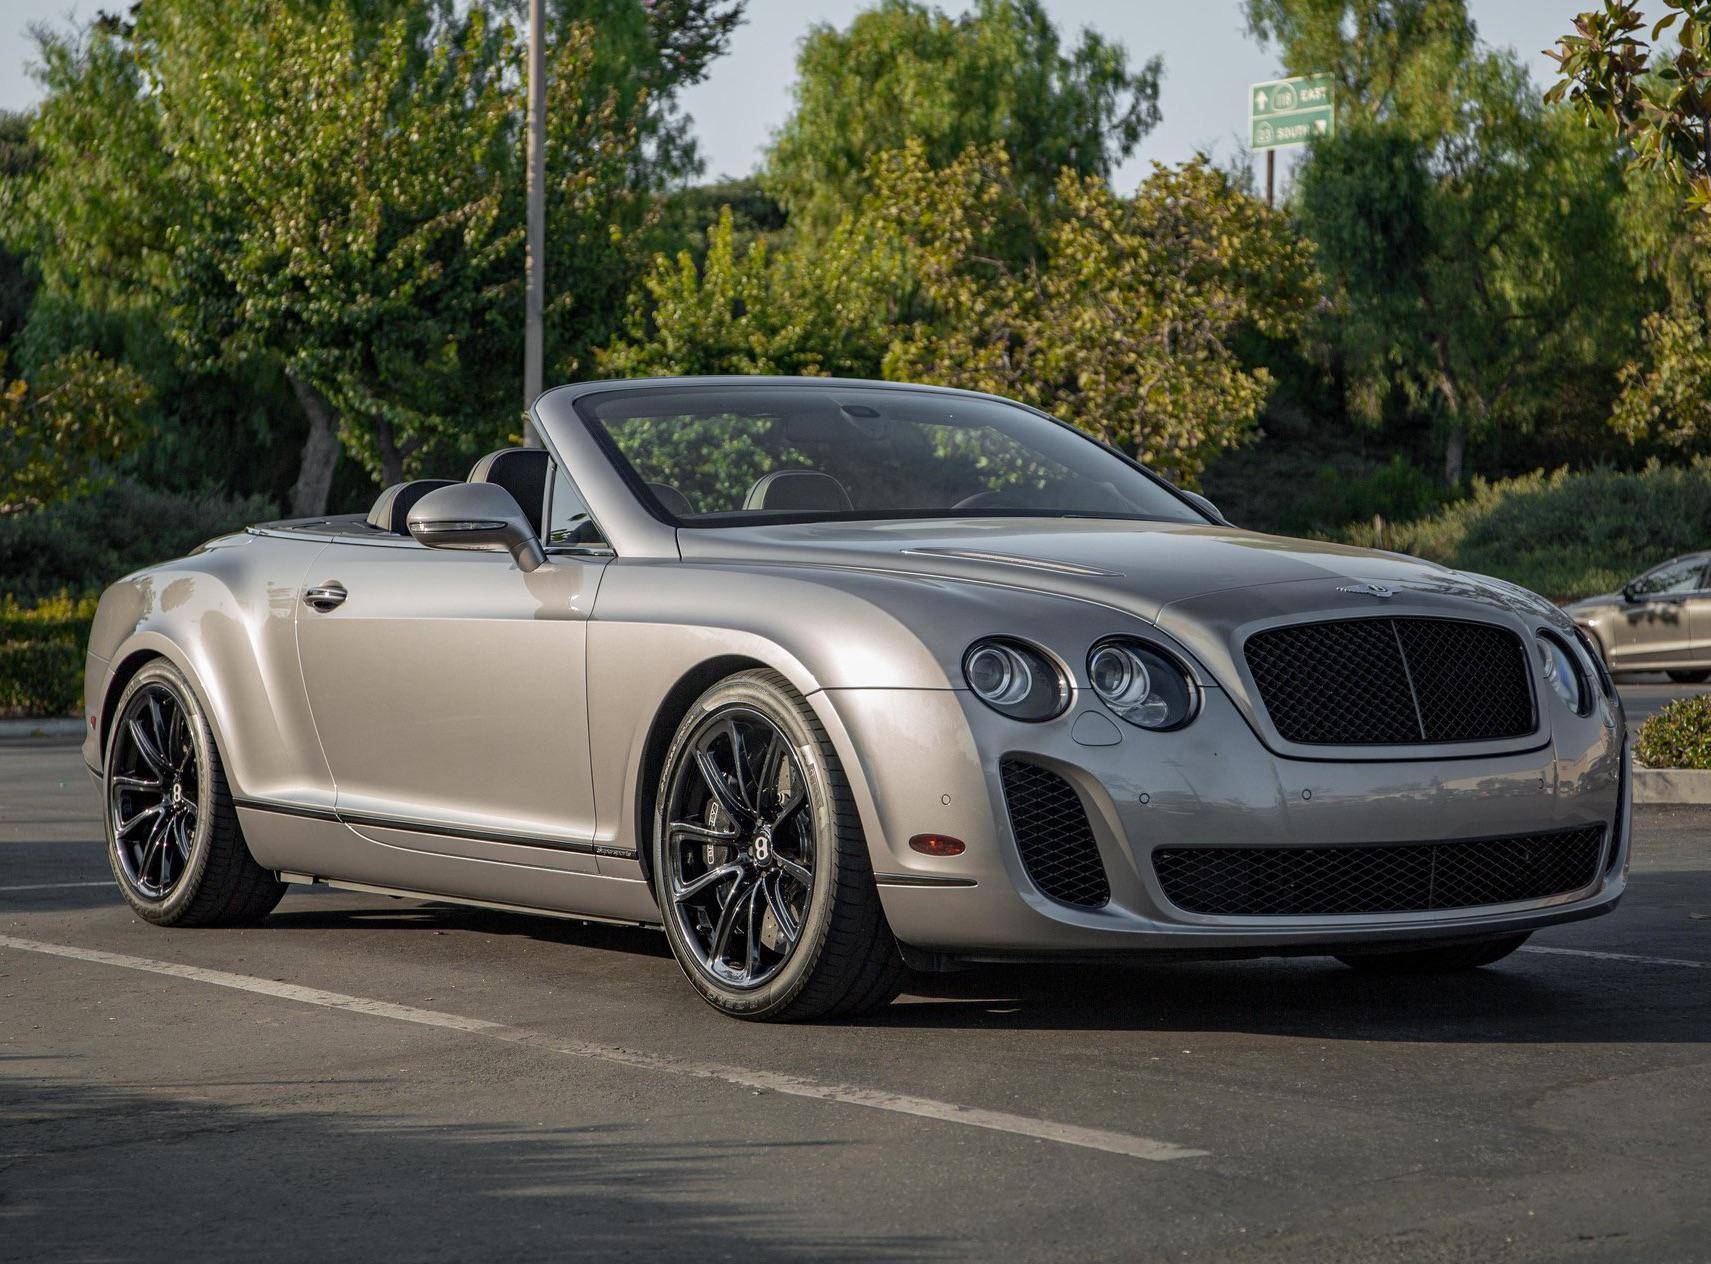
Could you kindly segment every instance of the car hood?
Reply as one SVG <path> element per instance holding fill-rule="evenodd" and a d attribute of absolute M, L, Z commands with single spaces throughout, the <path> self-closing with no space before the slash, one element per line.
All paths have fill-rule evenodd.
<path fill-rule="evenodd" d="M 1314 595 L 1302 594 L 1309 608 L 1350 604 L 1351 597 L 1331 597 L 1339 585 L 1368 583 L 1472 601 L 1513 612 L 1518 605 L 1549 604 L 1517 588 L 1397 554 L 1327 542 L 1284 538 L 1225 526 L 1070 519 L 972 519 L 790 524 L 678 532 L 683 558 L 792 566 L 838 567 L 1010 585 L 1098 602 L 1168 626 L 1170 610 L 1216 594 L 1287 584 L 1309 585 Z M 1251 606 L 1271 605 L 1253 593 Z"/>

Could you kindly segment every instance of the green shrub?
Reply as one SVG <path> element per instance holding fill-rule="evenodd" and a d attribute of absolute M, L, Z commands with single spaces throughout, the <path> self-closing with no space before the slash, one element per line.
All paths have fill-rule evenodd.
<path fill-rule="evenodd" d="M 1233 521 L 1246 528 L 1295 536 L 1334 533 L 1349 523 L 1370 523 L 1376 514 L 1397 522 L 1423 517 L 1437 510 L 1448 496 L 1437 477 L 1395 454 L 1385 463 L 1348 451 L 1270 449 L 1263 443 L 1228 453 L 1207 469 L 1201 488 Z"/>
<path fill-rule="evenodd" d="M 41 599 L 59 591 L 94 592 L 123 575 L 144 565 L 183 555 L 207 539 L 254 522 L 277 516 L 274 505 L 263 497 L 234 498 L 215 492 L 173 494 L 123 481 L 87 497 L 0 517 L 0 592 L 21 599 Z"/>
<path fill-rule="evenodd" d="M 1636 752 L 1641 763 L 1653 768 L 1711 769 L 1711 695 L 1695 695 L 1673 701 L 1643 723 L 1638 732 Z"/>
<path fill-rule="evenodd" d="M 84 655 L 96 603 L 94 595 L 76 598 L 61 594 L 33 605 L 22 605 L 9 598 L 0 598 L 0 715 L 32 717 L 57 716 L 79 712 L 82 694 Z"/>
<path fill-rule="evenodd" d="M 1558 601 L 1616 590 L 1627 579 L 1671 556 L 1704 548 L 1711 537 L 1711 458 L 1698 458 L 1691 465 L 1664 467 L 1655 462 L 1638 471 L 1539 472 L 1499 482 L 1476 481 L 1471 495 L 1423 518 L 1388 525 L 1386 547 L 1455 567 L 1507 579 Z M 1371 522 L 1355 523 L 1335 535 L 1349 542 L 1371 546 L 1375 541 Z"/>

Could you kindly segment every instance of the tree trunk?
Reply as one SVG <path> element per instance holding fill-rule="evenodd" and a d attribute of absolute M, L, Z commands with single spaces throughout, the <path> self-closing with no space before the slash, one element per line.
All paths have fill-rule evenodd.
<path fill-rule="evenodd" d="M 297 517 L 321 516 L 326 513 L 332 478 L 339 452 L 339 442 L 330 406 L 324 396 L 311 385 L 288 372 L 287 379 L 299 404 L 309 421 L 309 431 L 302 450 L 298 477 L 290 492 L 290 512 Z"/>
<path fill-rule="evenodd" d="M 1446 439 L 1444 473 L 1446 485 L 1452 489 L 1457 489 L 1462 485 L 1466 440 L 1465 427 L 1459 421 L 1452 424 Z"/>
<path fill-rule="evenodd" d="M 380 459 L 383 486 L 388 487 L 405 481 L 404 466 L 404 453 L 396 442 L 394 433 L 389 421 L 383 417 L 375 417 L 374 426 L 377 452 Z"/>

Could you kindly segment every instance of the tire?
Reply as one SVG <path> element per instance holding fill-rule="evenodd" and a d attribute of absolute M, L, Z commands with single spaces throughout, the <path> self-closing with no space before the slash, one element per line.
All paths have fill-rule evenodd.
<path fill-rule="evenodd" d="M 1684 684 L 1697 684 L 1702 683 L 1711 678 L 1711 670 L 1670 670 L 1665 673 L 1672 682 Z"/>
<path fill-rule="evenodd" d="M 1512 954 L 1529 939 L 1529 932 L 1434 948 L 1364 954 L 1337 955 L 1336 959 L 1355 970 L 1378 974 L 1430 974 L 1462 971 L 1490 965 Z"/>
<path fill-rule="evenodd" d="M 104 813 L 108 860 L 125 900 L 140 918 L 155 925 L 181 927 L 254 925 L 272 911 L 284 894 L 285 884 L 255 862 L 242 835 L 217 748 L 203 712 L 184 675 L 168 661 L 158 658 L 139 671 L 120 696 L 110 728 L 103 766 Z"/>
<path fill-rule="evenodd" d="M 818 720 L 805 701 L 776 672 L 757 670 L 732 675 L 703 693 L 682 720 L 663 762 L 650 847 L 652 879 L 671 947 L 685 976 L 706 1001 L 728 1016 L 756 1021 L 804 1021 L 847 1017 L 884 1007 L 899 991 L 906 971 L 881 907 L 863 834 L 845 775 Z"/>

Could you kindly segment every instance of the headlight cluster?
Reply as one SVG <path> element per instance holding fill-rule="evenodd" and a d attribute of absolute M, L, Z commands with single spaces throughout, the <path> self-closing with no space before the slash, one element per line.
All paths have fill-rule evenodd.
<path fill-rule="evenodd" d="M 977 642 L 968 649 L 963 660 L 964 675 L 972 691 L 991 707 L 1001 713 L 1020 720 L 1039 721 L 1050 719 L 1062 713 L 1068 703 L 1069 687 L 1060 668 L 1040 651 L 1021 641 L 993 638 Z"/>
<path fill-rule="evenodd" d="M 1140 727 L 1153 730 L 1170 730 L 1181 726 L 1193 718 L 1197 696 L 1185 672 L 1172 661 L 1144 642 L 1129 640 L 1111 640 L 1095 646 L 1089 658 L 1088 675 L 1093 692 L 1122 719 Z"/>
<path fill-rule="evenodd" d="M 1566 643 L 1553 633 L 1541 631 L 1536 636 L 1544 678 L 1558 696 L 1575 714 L 1584 715 L 1591 709 L 1592 697 L 1585 675 L 1575 655 Z"/>
<path fill-rule="evenodd" d="M 1116 637 L 1093 646 L 1086 669 L 1092 690 L 1120 719 L 1155 732 L 1181 727 L 1193 718 L 1198 704 L 1198 693 L 1187 673 L 1172 658 L 1144 641 Z M 1041 722 L 1062 714 L 1069 704 L 1071 685 L 1063 669 L 1041 650 L 1018 640 L 991 637 L 972 644 L 963 657 L 963 672 L 970 689 L 988 705 L 1011 718 Z"/>

